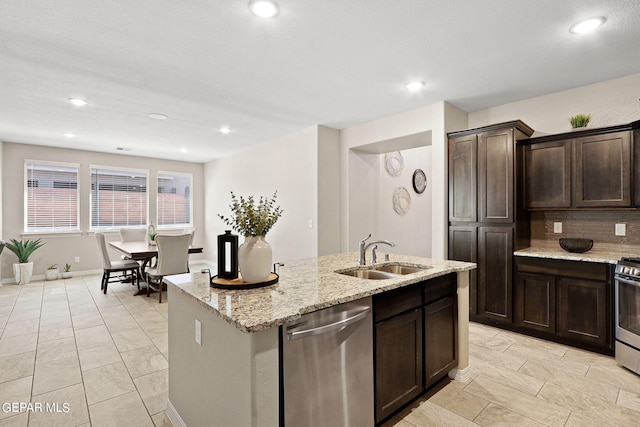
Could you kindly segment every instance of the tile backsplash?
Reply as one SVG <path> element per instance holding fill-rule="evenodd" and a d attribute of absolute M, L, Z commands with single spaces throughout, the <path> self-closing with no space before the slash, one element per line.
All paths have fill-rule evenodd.
<path fill-rule="evenodd" d="M 616 210 L 604 211 L 536 211 L 531 213 L 531 240 L 557 240 L 562 237 L 576 237 L 592 239 L 596 242 L 640 245 L 640 210 Z M 626 224 L 626 236 L 615 236 L 615 226 L 618 223 Z M 554 222 L 562 222 L 562 233 L 554 233 Z"/>

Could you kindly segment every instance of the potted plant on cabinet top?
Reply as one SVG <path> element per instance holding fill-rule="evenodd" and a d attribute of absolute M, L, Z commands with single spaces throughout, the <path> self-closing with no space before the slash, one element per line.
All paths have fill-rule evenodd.
<path fill-rule="evenodd" d="M 14 253 L 18 258 L 18 263 L 14 263 L 13 266 L 14 276 L 17 284 L 22 285 L 30 282 L 33 271 L 33 262 L 29 261 L 30 256 L 39 248 L 45 244 L 40 239 L 32 240 L 22 240 L 10 239 L 10 242 L 6 244 L 6 247 Z"/>
<path fill-rule="evenodd" d="M 574 116 L 572 116 L 569 120 L 571 125 L 573 129 L 579 128 L 586 127 L 589 123 L 592 117 L 590 114 L 578 114 Z"/>
<path fill-rule="evenodd" d="M 272 266 L 272 252 L 271 247 L 265 240 L 265 236 L 281 216 L 283 211 L 280 206 L 274 207 L 277 194 L 277 190 L 271 198 L 261 197 L 256 204 L 253 196 L 237 198 L 235 194 L 231 192 L 232 202 L 230 206 L 231 213 L 229 217 L 218 215 L 226 224 L 245 237 L 245 241 L 238 249 L 238 263 L 243 282 L 256 283 L 267 281 L 270 275 Z"/>
<path fill-rule="evenodd" d="M 45 271 L 45 280 L 50 281 L 58 279 L 59 273 L 59 269 L 57 264 L 53 264 L 48 267 Z"/>
<path fill-rule="evenodd" d="M 71 266 L 69 263 L 66 263 L 62 274 L 61 276 L 63 279 L 70 278 L 72 277 Z"/>

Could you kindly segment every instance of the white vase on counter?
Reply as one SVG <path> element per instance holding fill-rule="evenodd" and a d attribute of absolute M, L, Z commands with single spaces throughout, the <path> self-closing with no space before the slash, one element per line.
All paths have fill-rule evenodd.
<path fill-rule="evenodd" d="M 263 282 L 268 280 L 271 272 L 272 260 L 272 250 L 270 245 L 266 241 L 264 236 L 245 236 L 244 243 L 239 246 L 238 251 L 238 262 L 241 275 L 244 282 L 256 283 Z"/>

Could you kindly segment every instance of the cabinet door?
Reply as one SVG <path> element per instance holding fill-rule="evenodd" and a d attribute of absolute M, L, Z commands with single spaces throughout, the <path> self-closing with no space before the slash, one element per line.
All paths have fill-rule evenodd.
<path fill-rule="evenodd" d="M 571 140 L 564 140 L 528 145 L 525 150 L 525 208 L 565 208 L 571 206 Z"/>
<path fill-rule="evenodd" d="M 375 418 L 377 423 L 383 420 L 424 391 L 423 376 L 423 330 L 422 309 L 419 308 L 375 324 Z"/>
<path fill-rule="evenodd" d="M 607 308 L 611 303 L 608 290 L 609 285 L 605 282 L 583 279 L 560 277 L 558 283 L 557 334 L 587 344 L 593 344 L 603 347 L 609 346 L 609 335 L 611 327 Z"/>
<path fill-rule="evenodd" d="M 449 371 L 457 366 L 457 299 L 454 297 L 448 297 L 425 306 L 424 320 L 425 340 L 425 368 L 426 386 L 428 387 L 447 375 Z"/>
<path fill-rule="evenodd" d="M 550 275 L 518 273 L 514 285 L 514 324 L 528 328 L 553 333 L 556 331 L 556 320 L 555 316 L 556 308 L 556 296 L 555 277 Z"/>
<path fill-rule="evenodd" d="M 479 227 L 478 262 L 478 315 L 503 321 L 512 322 L 512 271 L 513 249 L 513 227 Z"/>
<path fill-rule="evenodd" d="M 630 132 L 627 131 L 574 139 L 574 163 L 575 207 L 626 207 L 631 206 L 631 143 Z"/>
<path fill-rule="evenodd" d="M 449 139 L 448 149 L 449 153 L 449 221 L 474 222 L 477 220 L 477 188 L 476 184 L 477 154 L 476 156 L 477 148 L 476 135 L 466 135 Z"/>
<path fill-rule="evenodd" d="M 477 263 L 477 227 L 471 227 L 453 226 L 449 228 L 449 259 L 452 260 Z M 477 314 L 477 269 L 470 270 L 469 297 L 469 307 L 470 313 Z"/>
<path fill-rule="evenodd" d="M 479 133 L 478 138 L 478 186 L 479 222 L 513 223 L 514 176 L 514 149 L 513 128 Z"/>

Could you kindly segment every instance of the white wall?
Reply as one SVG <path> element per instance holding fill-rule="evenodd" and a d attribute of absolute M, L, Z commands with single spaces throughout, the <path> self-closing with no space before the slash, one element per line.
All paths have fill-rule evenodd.
<path fill-rule="evenodd" d="M 322 126 L 318 126 L 318 139 L 317 143 L 318 163 L 317 191 L 318 195 L 318 224 L 314 225 L 318 238 L 318 255 L 323 255 L 341 252 L 341 211 L 340 207 L 341 201 L 341 182 L 342 178 L 340 164 L 340 131 Z"/>
<path fill-rule="evenodd" d="M 206 188 L 205 200 L 206 236 L 205 246 L 211 248 L 217 255 L 217 235 L 222 234 L 227 227 L 217 214 L 228 216 L 231 190 L 238 196 L 270 196 L 277 190 L 277 202 L 283 209 L 283 215 L 265 238 L 272 246 L 274 262 L 307 257 L 317 256 L 318 242 L 316 227 L 318 223 L 317 192 L 317 143 L 318 127 L 314 126 L 282 137 L 205 164 L 204 169 Z M 307 227 L 311 219 L 313 228 Z M 241 235 L 240 244 L 244 240 Z"/>
<path fill-rule="evenodd" d="M 640 73 L 629 76 L 524 100 L 471 113 L 468 116 L 468 126 L 472 128 L 517 119 L 522 120 L 535 130 L 534 136 L 572 131 L 568 120 L 571 116 L 581 113 L 592 114 L 593 118 L 589 127 L 602 127 L 627 123 L 640 119 L 640 91 Z"/>
<path fill-rule="evenodd" d="M 379 155 L 378 195 L 378 223 L 375 229 L 374 237 L 393 241 L 397 246 L 390 249 L 384 245 L 379 245 L 379 253 L 387 253 L 385 252 L 431 257 L 432 249 L 432 191 L 434 187 L 432 180 L 432 163 L 431 159 L 432 145 L 400 151 L 404 160 L 404 168 L 399 177 L 392 177 L 386 172 L 384 162 L 384 154 Z M 409 210 L 405 215 L 398 215 L 393 208 L 392 201 L 394 192 L 397 187 L 405 187 L 412 199 Z M 416 169 L 422 169 L 427 177 L 427 189 L 421 194 L 416 193 L 413 188 L 413 174 Z"/>
<path fill-rule="evenodd" d="M 204 239 L 203 205 L 204 189 L 202 164 L 139 157 L 23 144 L 3 143 L 2 168 L 3 175 L 2 186 L 2 219 L 3 239 L 15 238 L 20 240 L 24 231 L 24 159 L 74 163 L 80 164 L 79 190 L 80 194 L 80 233 L 27 235 L 23 238 L 36 238 L 41 237 L 45 244 L 42 248 L 38 249 L 31 258 L 34 263 L 34 275 L 42 275 L 48 265 L 71 263 L 73 271 L 102 270 L 102 264 L 95 237 L 89 230 L 90 194 L 90 165 L 111 166 L 149 170 L 149 185 L 155 185 L 157 170 L 188 173 L 193 173 L 193 221 L 196 232 L 194 240 L 195 244 L 202 244 Z M 16 260 L 15 255 L 6 249 L 2 254 L 2 279 L 13 278 L 12 265 Z M 155 218 L 156 206 L 155 192 L 151 191 L 149 201 L 150 218 Z M 119 233 L 115 232 L 107 235 L 109 240 L 119 240 Z M 192 258 L 209 257 L 207 246 L 203 255 L 192 255 Z M 120 257 L 115 251 L 111 254 L 113 260 Z M 75 255 L 80 257 L 80 263 L 74 263 Z"/>
<path fill-rule="evenodd" d="M 431 223 L 426 226 L 431 228 L 431 257 L 445 259 L 447 244 L 447 156 L 446 131 L 453 130 L 444 126 L 463 126 L 461 123 L 464 113 L 460 112 L 450 124 L 445 123 L 445 112 L 460 111 L 444 102 L 440 102 L 351 127 L 342 131 L 342 145 L 343 195 L 343 247 L 355 251 L 359 240 L 377 225 L 377 206 L 372 213 L 371 200 L 376 200 L 378 173 L 375 169 L 378 158 L 366 152 L 368 146 L 380 146 L 383 141 L 398 142 L 404 136 L 426 133 L 430 134 L 431 154 L 430 170 L 432 186 L 431 191 Z M 389 151 L 396 149 L 389 146 Z"/>

